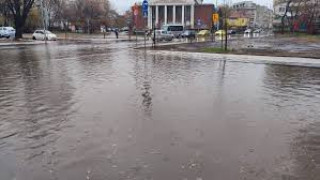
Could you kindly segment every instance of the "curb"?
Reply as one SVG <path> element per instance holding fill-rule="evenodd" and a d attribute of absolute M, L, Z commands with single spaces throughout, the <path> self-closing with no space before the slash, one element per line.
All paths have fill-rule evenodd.
<path fill-rule="evenodd" d="M 16 46 L 20 46 L 31 45 L 40 45 L 46 43 L 44 42 L 12 42 L 10 43 L 0 43 L 0 47 Z"/>

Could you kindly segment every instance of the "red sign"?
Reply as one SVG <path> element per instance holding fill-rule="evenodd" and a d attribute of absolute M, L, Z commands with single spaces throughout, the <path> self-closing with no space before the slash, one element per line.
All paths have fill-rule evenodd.
<path fill-rule="evenodd" d="M 137 4 L 135 2 L 134 8 L 133 6 L 134 15 L 137 16 L 138 16 L 138 12 L 139 13 Z"/>

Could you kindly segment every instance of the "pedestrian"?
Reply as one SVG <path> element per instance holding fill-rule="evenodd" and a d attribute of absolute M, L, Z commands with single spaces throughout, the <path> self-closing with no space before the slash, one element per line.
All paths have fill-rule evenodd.
<path fill-rule="evenodd" d="M 116 38 L 118 39 L 118 34 L 119 36 L 117 28 L 115 31 Z"/>

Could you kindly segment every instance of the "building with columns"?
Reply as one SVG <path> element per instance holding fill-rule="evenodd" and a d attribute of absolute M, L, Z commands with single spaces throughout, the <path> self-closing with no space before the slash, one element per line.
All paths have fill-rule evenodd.
<path fill-rule="evenodd" d="M 156 27 L 160 27 L 164 25 L 171 24 L 177 24 L 185 26 L 190 26 L 192 29 L 194 26 L 195 2 L 194 0 L 150 0 L 149 4 L 148 17 L 148 27 L 151 29 L 154 22 Z M 155 18 L 154 20 L 152 19 Z"/>
<path fill-rule="evenodd" d="M 138 29 L 148 28 L 151 29 L 154 27 L 159 28 L 166 25 L 182 25 L 186 29 L 210 29 L 212 25 L 212 14 L 214 10 L 214 4 L 201 4 L 199 0 L 149 0 L 148 14 L 147 18 L 142 17 L 142 12 L 137 16 L 135 21 L 136 23 L 135 27 Z M 139 7 L 139 11 L 141 12 L 141 7 Z"/>

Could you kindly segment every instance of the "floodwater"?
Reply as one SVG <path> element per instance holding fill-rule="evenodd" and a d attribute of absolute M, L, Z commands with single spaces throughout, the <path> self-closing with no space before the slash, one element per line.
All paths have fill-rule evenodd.
<path fill-rule="evenodd" d="M 177 53 L 157 53 L 131 49 L 132 44 L 124 42 L 110 44 L 88 43 L 64 44 L 51 43 L 47 46 L 16 47 L 0 50 L 0 180 L 7 180 L 130 180 L 267 180 L 320 180 L 320 69 L 291 66 L 246 63 L 225 61 L 222 57 L 206 58 L 191 54 Z"/>

